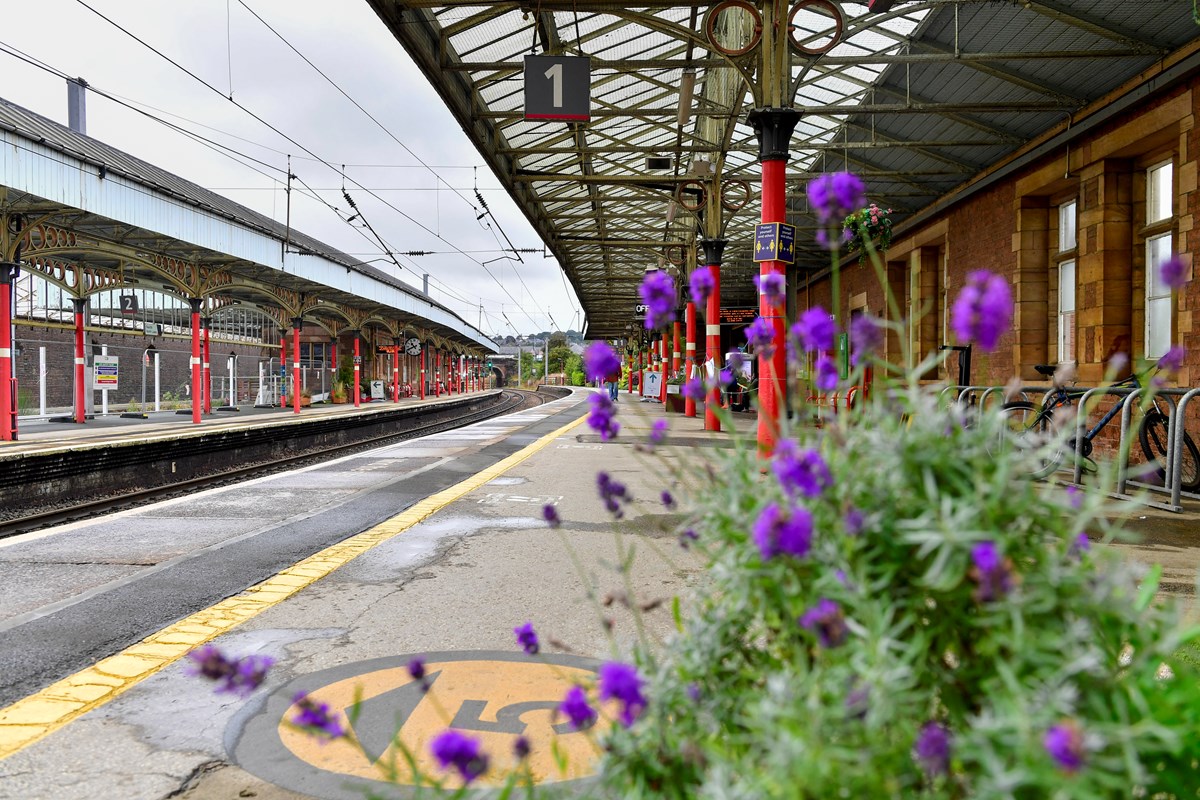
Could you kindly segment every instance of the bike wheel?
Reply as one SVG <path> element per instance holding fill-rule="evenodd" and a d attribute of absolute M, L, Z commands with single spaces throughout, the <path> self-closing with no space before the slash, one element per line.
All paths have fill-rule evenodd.
<path fill-rule="evenodd" d="M 1142 449 L 1148 460 L 1156 462 L 1159 466 L 1158 474 L 1165 477 L 1165 468 L 1168 461 L 1169 433 L 1169 417 L 1152 409 L 1147 414 L 1139 431 L 1139 441 Z M 1184 431 L 1179 467 L 1181 478 L 1181 487 L 1184 491 L 1193 492 L 1200 490 L 1200 451 L 1189 435 Z"/>
<path fill-rule="evenodd" d="M 1039 407 L 1027 401 L 1012 401 L 1001 406 L 1000 414 L 1004 421 L 1001 433 L 1001 444 L 1020 453 L 1031 466 L 1031 477 L 1038 479 L 1047 477 L 1056 471 L 1062 459 L 1062 452 L 1055 442 L 1056 433 L 1048 415 L 1042 414 Z"/>

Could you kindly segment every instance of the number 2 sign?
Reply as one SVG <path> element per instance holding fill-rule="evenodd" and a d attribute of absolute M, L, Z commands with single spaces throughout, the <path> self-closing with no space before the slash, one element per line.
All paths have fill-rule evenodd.
<path fill-rule="evenodd" d="M 536 56 L 531 55 L 524 58 L 525 109 L 524 118 L 530 120 L 590 121 L 590 59 L 586 57 Z"/>

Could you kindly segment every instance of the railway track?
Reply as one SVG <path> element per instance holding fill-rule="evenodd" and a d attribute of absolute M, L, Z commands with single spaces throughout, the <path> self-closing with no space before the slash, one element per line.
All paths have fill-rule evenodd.
<path fill-rule="evenodd" d="M 378 447 L 461 427 L 544 403 L 548 398 L 536 392 L 506 389 L 501 394 L 498 402 L 483 409 L 427 423 L 406 426 L 403 430 L 367 437 L 350 443 L 307 449 L 302 452 L 152 487 L 122 492 L 69 505 L 18 511 L 16 516 L 0 520 L 0 539 L 18 535 L 53 526 L 86 519 L 216 487 L 231 485 L 245 480 L 314 464 Z M 98 469 L 103 455 L 96 455 Z"/>

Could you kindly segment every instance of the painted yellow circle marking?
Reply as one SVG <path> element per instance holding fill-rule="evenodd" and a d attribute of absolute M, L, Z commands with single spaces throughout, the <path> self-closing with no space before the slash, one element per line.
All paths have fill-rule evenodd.
<path fill-rule="evenodd" d="M 430 742 L 449 727 L 478 739 L 489 758 L 489 771 L 473 784 L 481 786 L 503 786 L 514 772 L 524 776 L 526 767 L 535 782 L 546 785 L 592 776 L 599 754 L 596 738 L 607 730 L 614 712 L 603 706 L 596 724 L 578 732 L 555 710 L 571 685 L 584 685 L 595 707 L 594 684 L 599 661 L 567 656 L 527 657 L 520 653 L 468 652 L 430 654 L 425 662 L 427 691 L 409 675 L 407 656 L 349 665 L 304 677 L 275 692 L 262 713 L 248 723 L 237 746 L 234 758 L 246 769 L 285 787 L 299 780 L 312 791 L 314 781 L 323 785 L 346 784 L 346 778 L 361 779 L 360 787 L 381 783 L 411 787 L 434 778 L 450 789 L 462 785 L 457 772 L 442 770 L 430 752 Z M 294 698 L 303 691 L 309 700 L 327 704 L 348 734 L 332 741 L 292 725 L 300 710 Z M 531 753 L 523 765 L 514 755 L 514 744 L 521 735 L 531 743 Z"/>

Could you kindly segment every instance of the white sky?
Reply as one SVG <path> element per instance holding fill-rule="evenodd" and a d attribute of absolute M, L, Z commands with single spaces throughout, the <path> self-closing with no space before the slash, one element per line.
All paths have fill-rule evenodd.
<path fill-rule="evenodd" d="M 524 264 L 504 259 L 505 238 L 476 219 L 476 184 L 515 248 L 543 245 L 417 68 L 363 0 L 87 0 L 84 1 L 224 92 L 232 88 L 233 98 L 332 164 L 346 164 L 346 173 L 412 218 L 408 219 L 364 191 L 349 188 L 361 212 L 394 251 L 429 250 L 437 255 L 400 258 L 400 278 L 420 289 L 422 273 L 430 273 L 430 294 L 490 335 L 583 328 L 582 313 L 554 258 L 523 254 Z M 87 100 L 87 134 L 279 220 L 284 220 L 283 171 L 291 152 L 293 172 L 331 204 L 346 209 L 339 175 L 88 10 L 77 0 L 5 2 L 0 41 L 106 92 L 147 107 L 155 114 L 273 166 L 249 168 L 91 91 Z M 67 123 L 66 84 L 60 79 L 0 52 L 0 96 L 62 123 Z M 351 227 L 320 202 L 292 192 L 292 227 L 367 261 L 384 255 L 366 230 Z M 395 142 L 250 14 L 243 1 L 385 126 L 412 154 Z M 394 273 L 396 268 L 384 260 L 374 265 Z"/>

